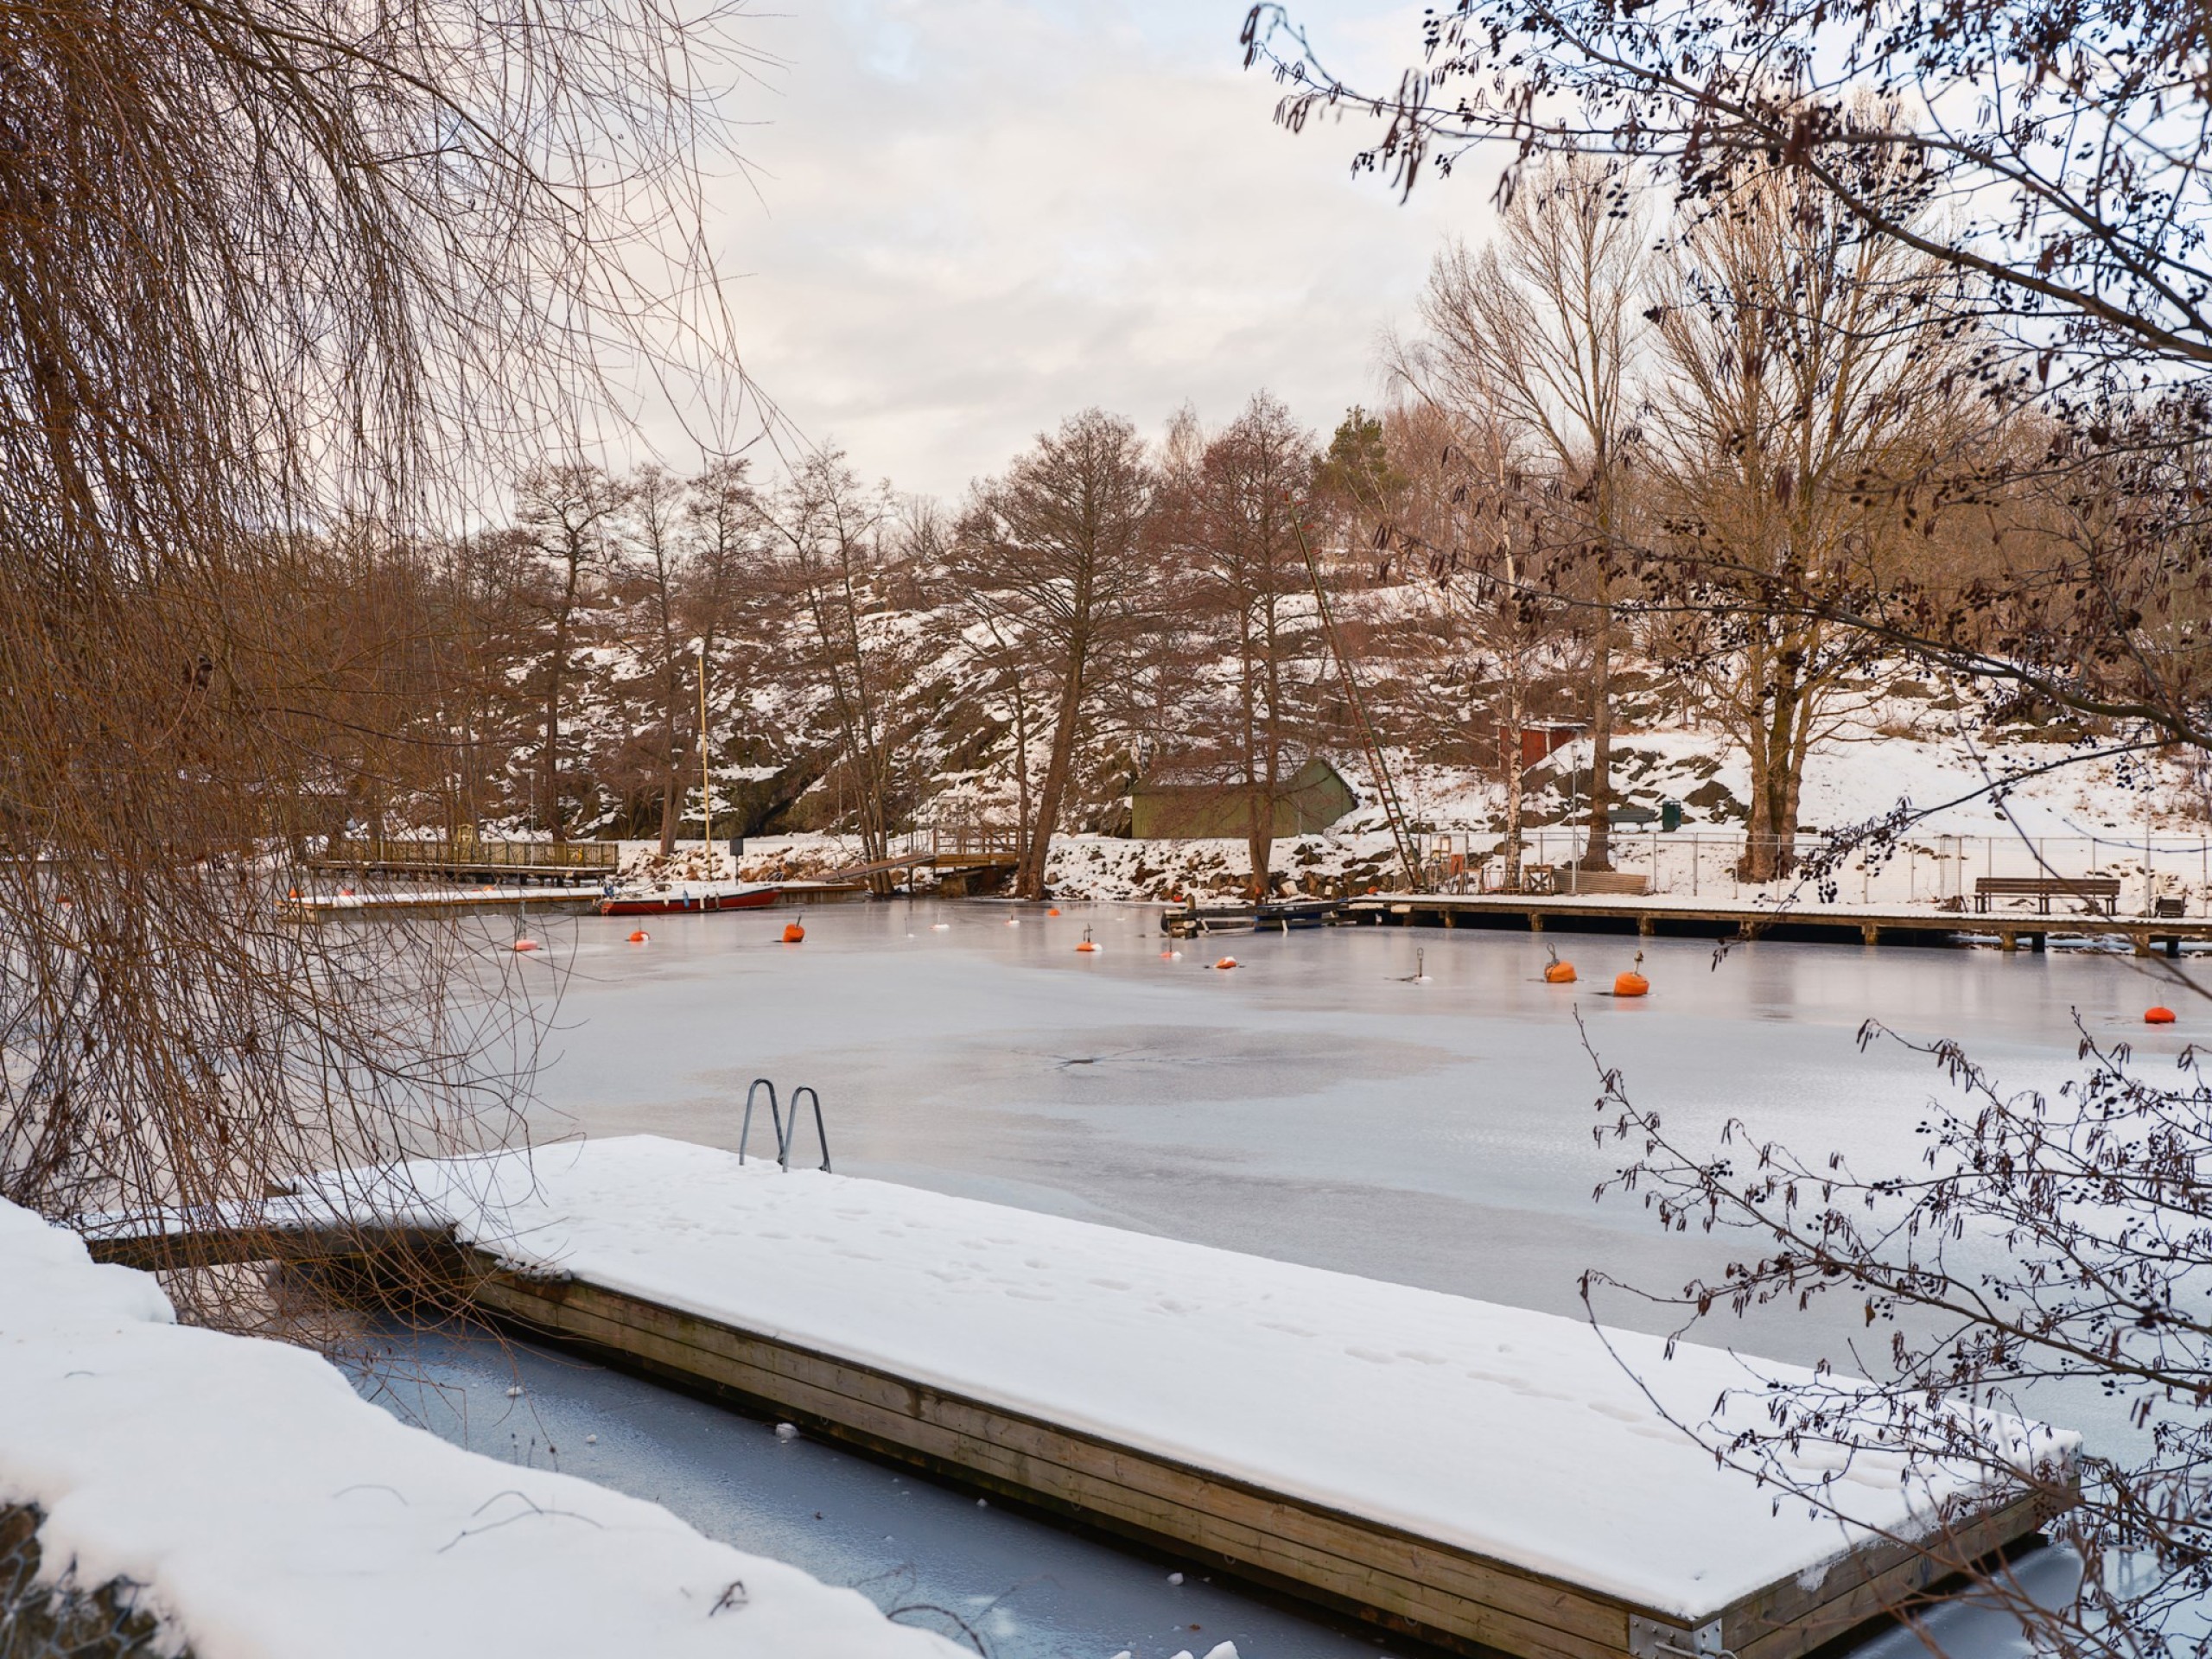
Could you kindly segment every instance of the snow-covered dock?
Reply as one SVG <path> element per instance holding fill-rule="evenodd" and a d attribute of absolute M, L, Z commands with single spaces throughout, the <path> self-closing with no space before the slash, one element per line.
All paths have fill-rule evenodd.
<path fill-rule="evenodd" d="M 653 1376 L 772 1409 L 816 1431 L 1228 1569 L 1446 1644 L 1547 1659 L 1796 1659 L 1969 1560 L 2031 1533 L 2044 1516 L 2029 1496 L 1968 1490 L 1957 1472 L 1862 1458 L 1830 1493 L 1842 1514 L 1817 1516 L 1717 1464 L 1711 1441 L 1765 1411 L 1770 1382 L 1802 1373 L 1528 1312 L 889 1185 L 804 1171 L 646 1136 L 559 1146 L 520 1157 L 410 1166 L 406 1222 L 448 1222 L 480 1274 L 480 1305 L 532 1330 L 586 1345 Z M 2071 1437 L 2018 1425 L 2020 1457 L 2068 1459 Z M 1936 1507 L 1962 1498 L 1971 1519 L 1936 1529 Z"/>
<path fill-rule="evenodd" d="M 1870 945 L 1935 936 L 1967 936 L 1995 939 L 2004 950 L 2015 950 L 2023 939 L 2039 950 L 2050 935 L 2125 937 L 2137 956 L 2147 957 L 2161 944 L 2173 955 L 2182 941 L 2212 941 L 2212 918 L 2054 913 L 2006 907 L 1986 912 L 1921 906 L 1799 901 L 1787 904 L 1700 899 L 1694 895 L 1552 894 L 1402 893 L 1349 900 L 1338 913 L 1347 922 L 1401 925 L 1546 928 L 1751 939 L 1763 937 L 1857 941 Z"/>
<path fill-rule="evenodd" d="M 470 1453 L 400 1422 L 363 1398 L 321 1357 L 299 1348 L 179 1325 L 153 1276 L 90 1260 L 79 1238 L 0 1201 L 0 1517 L 35 1516 L 41 1581 L 59 1595 L 104 1588 L 160 1624 L 154 1646 L 206 1659 L 537 1656 L 717 1656 L 723 1659 L 950 1659 L 956 1649 L 932 1633 L 890 1623 L 858 1592 L 827 1586 L 792 1567 L 709 1541 L 664 1509 L 575 1478 Z"/>
<path fill-rule="evenodd" d="M 342 892 L 289 896 L 277 901 L 280 914 L 296 920 L 318 920 L 346 915 L 438 915 L 486 912 L 518 912 L 524 910 L 581 910 L 597 904 L 601 894 L 595 889 L 479 887 L 417 889 L 381 889 L 368 893 Z"/>

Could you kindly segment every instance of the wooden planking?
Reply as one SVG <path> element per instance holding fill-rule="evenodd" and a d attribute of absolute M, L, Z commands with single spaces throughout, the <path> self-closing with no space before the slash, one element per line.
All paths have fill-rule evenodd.
<path fill-rule="evenodd" d="M 694 1387 L 701 1383 L 785 1412 L 879 1454 L 910 1462 L 1154 1545 L 1169 1545 L 1238 1573 L 1438 1643 L 1467 1651 L 1502 1650 L 1532 1659 L 1621 1659 L 1631 1611 L 1675 1624 L 1678 1618 L 1393 1528 L 897 1376 L 877 1369 L 581 1281 L 536 1280 L 499 1271 L 480 1255 L 480 1302 L 513 1319 Z M 1817 1587 L 1783 1580 L 1723 1611 L 1723 1641 L 1744 1659 L 1794 1659 L 1891 1608 L 1930 1581 L 2032 1532 L 2047 1515 L 2049 1500 L 2031 1497 L 1983 1516 L 1933 1551 L 1885 1543 L 1835 1567 Z"/>
<path fill-rule="evenodd" d="M 706 1378 L 751 1401 L 764 1402 L 880 1452 L 912 1461 L 1155 1545 L 1166 1543 L 1343 1609 L 1440 1639 L 1553 1659 L 1601 1659 L 1624 1651 L 1628 1610 L 1511 1568 L 1456 1553 L 1369 1522 L 884 1376 L 791 1346 L 707 1325 L 725 1340 L 697 1344 L 590 1306 L 608 1293 L 551 1297 L 495 1287 L 482 1298 L 533 1326 L 582 1340 L 681 1378 Z M 763 1351 L 748 1359 L 725 1353 L 732 1338 Z M 1451 1569 L 1461 1561 L 1474 1567 L 1473 1582 Z M 628 1313 L 653 1307 L 626 1298 Z"/>

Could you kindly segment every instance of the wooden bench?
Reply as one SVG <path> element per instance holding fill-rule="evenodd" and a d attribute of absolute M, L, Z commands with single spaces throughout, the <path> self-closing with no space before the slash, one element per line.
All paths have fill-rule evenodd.
<path fill-rule="evenodd" d="M 2074 897 L 2087 900 L 2093 914 L 2101 906 L 2103 914 L 2114 916 L 2121 884 L 2118 877 L 2096 875 L 2075 877 L 1984 877 L 1975 880 L 1975 907 L 1977 912 L 1988 912 L 1992 899 L 2031 897 L 2037 899 L 2038 913 L 2050 914 L 2052 897 Z"/>

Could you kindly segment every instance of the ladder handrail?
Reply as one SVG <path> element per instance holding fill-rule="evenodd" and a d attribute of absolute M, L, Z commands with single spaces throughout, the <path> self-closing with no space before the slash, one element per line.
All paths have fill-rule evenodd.
<path fill-rule="evenodd" d="M 818 1094 L 811 1086 L 801 1085 L 794 1089 L 791 1096 L 792 1109 L 789 1137 L 783 1148 L 782 1166 L 787 1173 L 789 1166 L 789 1153 L 796 1140 L 799 1122 L 799 1100 L 802 1094 L 812 1100 L 822 1158 L 819 1172 L 833 1173 Z"/>
<path fill-rule="evenodd" d="M 743 1116 L 739 1151 L 741 1166 L 745 1162 L 751 1119 L 758 1091 L 764 1087 L 767 1089 L 777 1145 L 779 1165 L 785 1165 L 786 1157 L 786 1140 L 775 1087 L 772 1081 L 764 1077 L 755 1079 L 748 1089 Z"/>

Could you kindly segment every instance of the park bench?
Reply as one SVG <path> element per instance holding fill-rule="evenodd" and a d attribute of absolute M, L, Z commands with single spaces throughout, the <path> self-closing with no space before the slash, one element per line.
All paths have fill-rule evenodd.
<path fill-rule="evenodd" d="M 1975 907 L 1978 912 L 1988 912 L 1993 898 L 2036 898 L 2039 913 L 2050 914 L 2052 897 L 2075 897 L 2088 900 L 2093 912 L 2101 906 L 2105 914 L 2115 914 L 2121 883 L 2116 876 L 2089 875 L 2076 877 L 1980 877 L 1975 880 Z"/>

